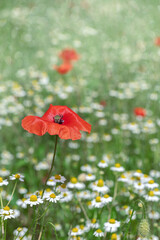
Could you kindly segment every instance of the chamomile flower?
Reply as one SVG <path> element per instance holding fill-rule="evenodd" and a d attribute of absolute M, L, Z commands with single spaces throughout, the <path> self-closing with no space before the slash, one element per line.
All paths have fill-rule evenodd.
<path fill-rule="evenodd" d="M 104 206 L 104 202 L 102 202 L 102 198 L 99 196 L 96 197 L 96 198 L 92 200 L 92 207 L 98 208 L 102 208 Z"/>
<path fill-rule="evenodd" d="M 93 220 L 92 218 L 90 222 L 88 222 L 89 227 L 93 229 L 98 229 L 99 228 L 99 224 L 95 218 L 93 218 Z"/>
<path fill-rule="evenodd" d="M 17 205 L 25 209 L 27 208 L 27 204 L 24 202 L 28 199 L 24 198 L 21 198 L 23 199 L 18 199 L 16 203 L 17 203 Z"/>
<path fill-rule="evenodd" d="M 60 200 L 61 196 L 59 195 L 54 194 L 56 193 L 52 193 L 49 195 L 50 196 L 45 199 L 50 202 L 55 203 Z"/>
<path fill-rule="evenodd" d="M 8 185 L 8 181 L 3 179 L 4 178 L 0 177 L 0 187 L 4 185 Z"/>
<path fill-rule="evenodd" d="M 25 201 L 26 204 L 31 206 L 32 207 L 40 204 L 43 203 L 43 200 L 35 195 L 31 195 L 30 198 Z"/>
<path fill-rule="evenodd" d="M 9 177 L 11 181 L 12 180 L 18 180 L 23 182 L 24 180 L 24 176 L 22 174 L 18 173 L 17 174 L 13 174 Z"/>
<path fill-rule="evenodd" d="M 88 164 L 84 164 L 86 165 L 81 166 L 81 171 L 89 173 L 92 173 L 93 172 L 92 167 Z"/>
<path fill-rule="evenodd" d="M 147 195 L 146 195 L 143 197 L 147 200 L 145 201 L 154 202 L 158 202 L 159 201 L 159 197 L 155 195 L 153 191 L 149 191 Z"/>
<path fill-rule="evenodd" d="M 142 171 L 139 169 L 137 169 L 136 172 L 134 172 L 133 176 L 136 177 L 142 177 L 143 175 Z"/>
<path fill-rule="evenodd" d="M 66 185 L 67 184 L 63 184 L 59 185 L 56 189 L 56 191 L 61 192 L 65 192 L 69 191 Z"/>
<path fill-rule="evenodd" d="M 104 237 L 104 234 L 101 229 L 98 229 L 92 234 L 96 237 Z"/>
<path fill-rule="evenodd" d="M 93 191 L 95 191 L 99 193 L 105 193 L 109 191 L 109 188 L 105 185 L 103 180 L 101 179 L 100 179 L 94 183 L 93 183 L 89 186 L 91 187 Z"/>
<path fill-rule="evenodd" d="M 27 189 L 23 187 L 20 187 L 18 191 L 20 194 L 26 194 L 27 193 Z"/>
<path fill-rule="evenodd" d="M 154 182 L 154 180 L 150 180 L 149 182 L 144 185 L 149 189 L 153 189 L 158 187 L 159 185 L 159 184 Z"/>
<path fill-rule="evenodd" d="M 90 173 L 89 172 L 86 176 L 86 181 L 94 181 L 96 177 L 96 176 Z"/>
<path fill-rule="evenodd" d="M 53 186 L 53 188 L 56 184 L 56 183 L 51 177 L 47 182 L 48 187 L 49 186 Z"/>
<path fill-rule="evenodd" d="M 114 219 L 109 219 L 109 221 L 105 223 L 104 224 L 104 228 L 106 232 L 112 232 L 110 233 L 115 232 L 117 231 L 117 230 L 120 226 L 120 222 Z"/>
<path fill-rule="evenodd" d="M 23 237 L 26 233 L 28 230 L 26 227 L 19 227 L 13 231 L 14 236 L 21 237 Z"/>
<path fill-rule="evenodd" d="M 85 188 L 85 184 L 83 183 L 78 182 L 77 178 L 73 177 L 72 177 L 70 181 L 67 185 L 68 188 L 75 189 L 80 189 L 78 190 L 83 189 Z"/>
<path fill-rule="evenodd" d="M 57 183 L 63 183 L 67 180 L 66 179 L 64 176 L 58 175 L 56 175 L 50 178 L 52 179 Z"/>
<path fill-rule="evenodd" d="M 128 182 L 128 179 L 123 173 L 118 179 L 119 182 Z"/>
<path fill-rule="evenodd" d="M 0 209 L 0 216 L 3 217 L 4 220 L 11 219 L 11 218 L 15 218 L 14 210 L 10 209 L 9 206 L 6 206 L 2 209 Z"/>
<path fill-rule="evenodd" d="M 102 197 L 102 201 L 105 205 L 106 204 L 113 201 L 111 200 L 114 199 L 107 194 L 106 194 Z"/>
<path fill-rule="evenodd" d="M 106 161 L 105 160 L 101 160 L 98 164 L 98 167 L 103 168 L 109 167 L 108 166 L 108 165 Z"/>
<path fill-rule="evenodd" d="M 80 229 L 76 227 L 74 229 L 73 227 L 69 234 L 71 236 L 77 236 L 82 235 L 83 231 Z"/>
<path fill-rule="evenodd" d="M 118 163 L 116 163 L 113 168 L 112 166 L 111 169 L 113 172 L 124 172 L 126 170 Z"/>
<path fill-rule="evenodd" d="M 151 211 L 151 213 L 150 211 L 148 215 L 150 219 L 159 220 L 160 218 L 160 213 L 155 211 Z"/>
<path fill-rule="evenodd" d="M 111 240 L 120 240 L 120 236 L 118 234 L 114 233 L 111 235 Z"/>
<path fill-rule="evenodd" d="M 143 190 L 145 187 L 145 185 L 140 182 L 135 182 L 133 186 L 135 188 L 133 189 L 139 190 Z"/>
<path fill-rule="evenodd" d="M 156 188 L 153 190 L 155 195 L 160 196 L 160 190 L 157 188 Z"/>
<path fill-rule="evenodd" d="M 3 169 L 0 169 L 0 176 L 5 177 L 9 176 L 10 172 L 10 171 L 5 168 L 1 168 Z"/>
<path fill-rule="evenodd" d="M 53 191 L 49 188 L 47 188 L 44 192 L 43 199 L 45 199 L 49 197 L 51 193 L 52 195 Z M 41 193 L 40 191 L 40 195 L 41 197 Z M 37 195 L 37 194 L 36 193 L 36 195 Z"/>
<path fill-rule="evenodd" d="M 62 192 L 61 195 L 60 201 L 61 203 L 66 202 L 68 202 L 72 200 L 73 196 L 72 192 L 68 191 L 66 192 Z"/>

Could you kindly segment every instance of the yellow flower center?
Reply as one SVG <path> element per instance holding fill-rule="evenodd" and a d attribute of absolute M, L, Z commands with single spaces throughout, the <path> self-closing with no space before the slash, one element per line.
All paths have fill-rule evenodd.
<path fill-rule="evenodd" d="M 99 196 L 97 197 L 96 198 L 96 202 L 101 202 L 101 197 Z"/>
<path fill-rule="evenodd" d="M 127 177 L 123 174 L 122 173 L 121 178 L 125 178 Z"/>
<path fill-rule="evenodd" d="M 23 203 L 26 199 L 27 198 L 22 198 Z"/>
<path fill-rule="evenodd" d="M 53 182 L 53 179 L 49 179 L 48 181 Z"/>
<path fill-rule="evenodd" d="M 105 193 L 104 198 L 109 198 L 110 197 L 107 193 L 106 195 Z"/>
<path fill-rule="evenodd" d="M 3 210 L 8 211 L 11 209 L 7 206 L 6 205 L 3 209 Z"/>
<path fill-rule="evenodd" d="M 154 196 L 154 192 L 153 191 L 149 191 L 148 195 L 152 197 Z"/>
<path fill-rule="evenodd" d="M 104 182 L 101 178 L 100 180 L 98 180 L 97 186 L 99 187 L 103 187 L 104 186 Z"/>
<path fill-rule="evenodd" d="M 46 192 L 50 192 L 51 190 L 52 189 L 48 188 L 47 187 Z"/>
<path fill-rule="evenodd" d="M 92 224 L 96 223 L 96 219 L 94 217 L 91 221 L 91 223 L 94 223 Z"/>
<path fill-rule="evenodd" d="M 139 169 L 135 171 L 138 173 L 142 173 L 143 172 Z"/>
<path fill-rule="evenodd" d="M 91 205 L 91 201 L 88 201 L 87 204 L 89 207 Z"/>
<path fill-rule="evenodd" d="M 99 162 L 104 163 L 105 163 L 105 160 L 102 160 Z"/>
<path fill-rule="evenodd" d="M 111 240 L 117 240 L 117 234 L 114 233 L 113 235 L 112 233 Z"/>
<path fill-rule="evenodd" d="M 92 176 L 92 174 L 88 174 L 88 176 Z"/>
<path fill-rule="evenodd" d="M 128 207 L 128 205 L 124 205 L 123 208 L 123 209 L 127 209 Z"/>
<path fill-rule="evenodd" d="M 77 179 L 78 178 L 72 177 L 71 179 L 71 183 L 76 184 L 78 182 Z"/>
<path fill-rule="evenodd" d="M 61 188 L 65 189 L 66 188 L 66 184 L 62 184 L 61 187 Z"/>
<path fill-rule="evenodd" d="M 72 232 L 78 232 L 78 228 L 74 228 L 73 227 Z"/>
<path fill-rule="evenodd" d="M 122 166 L 118 163 L 116 163 L 115 166 L 116 168 L 120 168 Z"/>
<path fill-rule="evenodd" d="M 41 189 L 39 192 L 40 197 L 41 196 L 42 196 L 43 191 Z"/>
<path fill-rule="evenodd" d="M 20 176 L 19 174 L 15 174 L 14 176 L 17 180 L 18 178 L 19 180 Z"/>
<path fill-rule="evenodd" d="M 53 192 L 50 196 L 50 198 L 54 198 L 52 199 L 56 198 L 56 196 Z"/>
<path fill-rule="evenodd" d="M 154 191 L 157 192 L 160 190 L 157 188 L 155 188 Z"/>
<path fill-rule="evenodd" d="M 37 196 L 35 195 L 31 195 L 30 197 L 30 201 L 34 202 L 37 201 Z"/>
<path fill-rule="evenodd" d="M 17 229 L 18 232 L 21 232 L 22 230 L 21 226 L 20 228 L 19 226 Z"/>
<path fill-rule="evenodd" d="M 97 229 L 96 232 L 98 233 L 102 233 L 101 229 Z"/>
<path fill-rule="evenodd" d="M 65 197 L 69 195 L 67 193 L 63 193 L 63 197 Z"/>
<path fill-rule="evenodd" d="M 84 225 L 80 225 L 80 229 L 83 230 L 84 229 Z"/>
<path fill-rule="evenodd" d="M 146 174 L 143 175 L 144 178 L 148 178 L 148 175 Z"/>
<path fill-rule="evenodd" d="M 60 175 L 56 175 L 54 176 L 56 180 L 61 180 L 61 176 Z"/>
<path fill-rule="evenodd" d="M 151 180 L 147 183 L 152 184 L 154 183 L 154 180 Z"/>
<path fill-rule="evenodd" d="M 115 224 L 115 219 L 109 219 L 109 223 L 114 224 Z"/>
<path fill-rule="evenodd" d="M 0 178 L 0 183 L 2 183 L 3 182 L 3 178 L 1 176 Z"/>
<path fill-rule="evenodd" d="M 138 185 L 141 186 L 141 183 L 139 181 Z"/>

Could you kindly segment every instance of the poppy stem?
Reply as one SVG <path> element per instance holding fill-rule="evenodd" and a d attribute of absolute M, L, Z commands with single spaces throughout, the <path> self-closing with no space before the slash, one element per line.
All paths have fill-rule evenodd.
<path fill-rule="evenodd" d="M 54 151 L 53 157 L 50 170 L 46 179 L 44 187 L 42 192 L 41 199 L 43 198 L 44 192 L 46 188 L 47 182 L 49 179 L 53 169 L 55 157 L 56 155 L 57 146 L 58 140 L 58 135 L 56 135 L 56 137 Z"/>

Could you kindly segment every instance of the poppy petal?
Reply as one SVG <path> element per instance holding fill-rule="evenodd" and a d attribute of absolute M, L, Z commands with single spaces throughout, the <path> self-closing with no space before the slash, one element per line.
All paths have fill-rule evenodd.
<path fill-rule="evenodd" d="M 29 116 L 25 117 L 22 121 L 22 127 L 26 130 L 31 133 L 33 133 L 37 135 L 41 136 L 45 134 L 47 130 L 47 124 L 40 118 L 36 116 Z"/>

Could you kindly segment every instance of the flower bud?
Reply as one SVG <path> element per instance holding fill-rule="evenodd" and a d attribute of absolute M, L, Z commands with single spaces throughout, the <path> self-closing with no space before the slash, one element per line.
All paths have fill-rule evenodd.
<path fill-rule="evenodd" d="M 138 231 L 139 233 L 139 235 L 141 238 L 145 238 L 149 236 L 150 232 L 150 228 L 149 223 L 147 219 L 142 219 L 139 225 Z"/>

